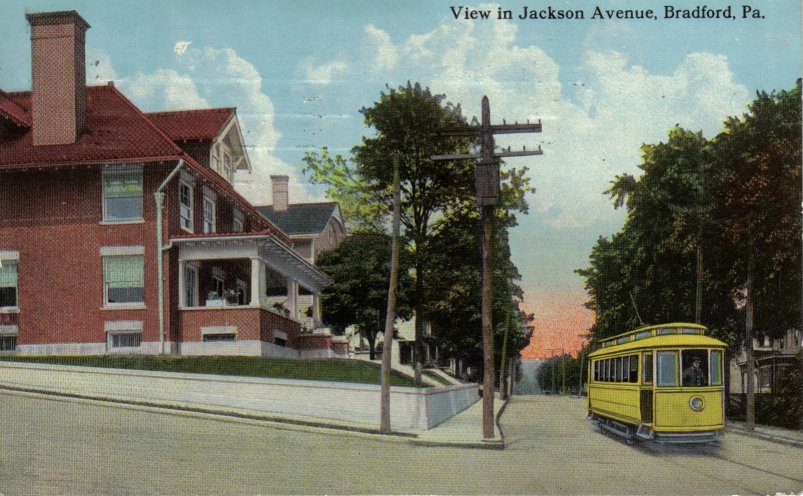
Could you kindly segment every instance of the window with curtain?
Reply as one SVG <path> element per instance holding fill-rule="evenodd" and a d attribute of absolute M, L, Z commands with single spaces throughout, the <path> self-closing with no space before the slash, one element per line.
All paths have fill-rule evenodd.
<path fill-rule="evenodd" d="M 0 308 L 5 307 L 18 307 L 18 281 L 17 264 L 16 260 L 0 260 Z"/>
<path fill-rule="evenodd" d="M 103 220 L 107 222 L 122 222 L 143 220 L 143 182 L 142 167 L 135 165 L 127 165 L 125 166 L 107 166 L 103 173 Z"/>
<path fill-rule="evenodd" d="M 132 255 L 130 256 L 109 256 L 103 258 L 104 286 L 105 304 L 139 304 L 144 303 L 144 257 L 140 255 Z"/>

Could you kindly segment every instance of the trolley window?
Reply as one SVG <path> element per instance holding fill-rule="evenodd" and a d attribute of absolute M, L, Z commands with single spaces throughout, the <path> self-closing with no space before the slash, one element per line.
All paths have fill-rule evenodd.
<path fill-rule="evenodd" d="M 617 382 L 621 382 L 622 380 L 622 376 L 623 358 L 619 357 L 615 359 L 615 376 L 614 381 Z"/>
<path fill-rule="evenodd" d="M 720 350 L 712 350 L 710 353 L 710 385 L 722 385 L 722 377 L 721 373 L 722 367 L 722 354 Z"/>
<path fill-rule="evenodd" d="M 708 350 L 700 349 L 693 349 L 691 350 L 683 350 L 681 353 L 683 371 L 682 378 L 682 385 L 685 387 L 695 387 L 706 386 L 709 384 L 708 379 Z"/>
<path fill-rule="evenodd" d="M 657 386 L 662 387 L 668 387 L 677 386 L 677 351 L 660 351 L 656 353 L 657 367 Z"/>
<path fill-rule="evenodd" d="M 638 383 L 638 355 L 632 355 L 629 360 L 630 364 L 629 382 L 634 383 Z"/>
<path fill-rule="evenodd" d="M 642 371 L 642 382 L 645 384 L 652 384 L 653 380 L 653 357 L 652 352 L 648 352 L 643 355 Z"/>

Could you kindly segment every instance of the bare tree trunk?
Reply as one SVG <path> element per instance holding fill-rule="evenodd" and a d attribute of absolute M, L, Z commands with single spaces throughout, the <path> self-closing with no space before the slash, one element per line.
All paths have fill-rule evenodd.
<path fill-rule="evenodd" d="M 397 295 L 397 285 L 399 266 L 399 245 L 398 241 L 400 228 L 400 191 L 399 162 L 398 155 L 394 155 L 393 160 L 394 171 L 393 188 L 393 210 L 391 256 L 391 268 L 385 326 L 383 340 L 383 352 L 381 370 L 381 414 L 380 431 L 388 434 L 391 430 L 390 403 L 390 377 L 393 333 L 395 318 L 395 310 Z"/>

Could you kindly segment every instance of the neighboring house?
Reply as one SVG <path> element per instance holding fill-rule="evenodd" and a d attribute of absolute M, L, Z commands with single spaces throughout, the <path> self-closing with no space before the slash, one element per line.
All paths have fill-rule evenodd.
<path fill-rule="evenodd" d="M 782 337 L 774 338 L 763 336 L 753 338 L 754 372 L 754 392 L 759 393 L 769 393 L 777 391 L 778 380 L 788 367 L 799 367 L 799 353 L 801 353 L 801 332 L 795 329 L 789 329 Z M 747 389 L 747 354 L 744 348 L 735 353 L 731 363 L 730 393 L 744 393 Z"/>
<path fill-rule="evenodd" d="M 293 240 L 232 188 L 233 171 L 251 169 L 234 108 L 144 114 L 112 85 L 86 87 L 84 37 L 89 25 L 75 11 L 26 14 L 31 27 L 33 92 L 0 93 L 0 351 L 22 353 L 95 354 L 108 353 L 231 354 L 293 357 L 334 355 L 330 337 L 303 333 L 296 296 L 302 287 L 314 301 L 331 280 L 292 247 Z M 286 293 L 286 312 L 276 312 L 268 306 L 268 291 Z"/>
<path fill-rule="evenodd" d="M 346 236 L 346 228 L 338 204 L 334 202 L 306 203 L 290 204 L 288 192 L 289 186 L 289 177 L 284 175 L 271 175 L 273 205 L 256 206 L 258 211 L 289 236 L 296 251 L 308 262 L 314 265 L 321 254 L 336 248 Z M 302 320 L 307 327 L 316 328 L 321 327 L 319 302 L 309 290 L 299 286 L 297 294 L 297 304 Z M 287 294 L 280 289 L 269 293 L 269 303 L 277 306 L 286 305 Z"/>

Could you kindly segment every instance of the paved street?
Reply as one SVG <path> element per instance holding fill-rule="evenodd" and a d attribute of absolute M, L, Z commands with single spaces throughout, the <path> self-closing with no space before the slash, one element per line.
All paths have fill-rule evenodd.
<path fill-rule="evenodd" d="M 277 429 L 257 423 L 172 414 L 0 393 L 0 494 L 231 494 L 320 493 L 565 494 L 756 494 L 799 493 L 803 490 L 803 449 L 730 433 L 720 446 L 671 446 L 631 445 L 600 432 L 585 421 L 581 399 L 561 397 L 515 397 L 501 418 L 507 446 L 504 451 L 414 446 L 357 437 Z M 382 464 L 391 459 L 393 472 L 381 473 Z"/>

